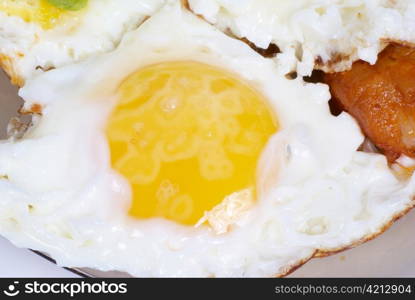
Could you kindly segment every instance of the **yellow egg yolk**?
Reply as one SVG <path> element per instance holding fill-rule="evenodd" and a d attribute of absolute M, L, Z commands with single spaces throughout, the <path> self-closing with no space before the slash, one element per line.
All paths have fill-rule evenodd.
<path fill-rule="evenodd" d="M 133 198 L 130 215 L 139 218 L 161 217 L 187 225 L 194 225 L 203 215 L 231 195 L 247 189 L 256 189 L 256 168 L 259 157 L 270 136 L 277 131 L 277 120 L 266 100 L 256 91 L 247 84 L 236 77 L 218 68 L 195 62 L 167 62 L 148 66 L 129 76 L 119 87 L 119 100 L 109 119 L 106 130 L 114 169 L 128 179 L 132 188 Z"/>
<path fill-rule="evenodd" d="M 11 16 L 15 16 L 19 17 L 25 21 L 38 24 L 44 29 L 49 29 L 53 28 L 60 19 L 66 12 L 65 10 L 56 7 L 50 4 L 45 0 L 0 0 L 0 10 Z"/>

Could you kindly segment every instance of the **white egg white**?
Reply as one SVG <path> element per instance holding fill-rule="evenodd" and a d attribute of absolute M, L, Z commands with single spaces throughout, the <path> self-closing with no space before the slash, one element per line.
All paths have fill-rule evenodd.
<path fill-rule="evenodd" d="M 294 71 L 302 75 L 309 75 L 315 66 L 327 71 L 342 71 L 350 67 L 352 62 L 359 59 L 374 63 L 380 50 L 384 47 L 384 42 L 390 40 L 415 42 L 415 3 L 411 0 L 398 0 L 394 1 L 384 0 L 300 0 L 293 1 L 275 0 L 187 0 L 192 10 L 223 30 L 231 31 L 237 37 L 246 38 L 260 48 L 267 48 L 272 43 L 276 44 L 282 52 L 275 58 L 282 72 L 288 73 Z"/>
<path fill-rule="evenodd" d="M 357 151 L 364 139 L 355 121 L 346 112 L 337 117 L 330 114 L 328 103 L 330 96 L 327 85 L 304 83 L 301 78 L 289 80 L 283 76 L 274 60 L 262 57 L 243 42 L 229 37 L 183 8 L 177 1 L 171 1 L 137 29 L 127 34 L 116 50 L 75 64 L 47 72 L 29 80 L 20 92 L 28 108 L 35 103 L 43 106 L 42 114 L 22 140 L 9 140 L 0 143 L 0 233 L 20 247 L 27 247 L 48 253 L 62 266 L 95 268 L 101 270 L 125 271 L 135 276 L 216 276 L 246 277 L 282 275 L 320 252 L 342 249 L 381 232 L 394 218 L 414 205 L 415 178 L 402 183 L 395 178 L 384 156 Z M 262 93 L 276 113 L 281 127 L 266 146 L 258 167 L 261 195 L 256 204 L 243 219 L 236 223 L 230 232 L 218 235 L 207 226 L 187 227 L 163 219 L 133 220 L 127 216 L 131 193 L 128 181 L 113 170 L 104 130 L 106 121 L 117 100 L 117 88 L 126 77 L 145 66 L 159 62 L 191 60 L 219 67 L 235 74 Z"/>
<path fill-rule="evenodd" d="M 79 61 L 93 55 L 113 50 L 118 44 L 125 33 L 136 28 L 149 16 L 158 10 L 165 1 L 161 0 L 89 0 L 87 10 L 79 12 L 79 16 L 58 23 L 51 29 L 43 29 L 39 24 L 29 23 L 16 16 L 9 16 L 0 11 L 0 55 L 2 63 L 15 83 L 22 85 L 24 81 L 44 71 Z"/>

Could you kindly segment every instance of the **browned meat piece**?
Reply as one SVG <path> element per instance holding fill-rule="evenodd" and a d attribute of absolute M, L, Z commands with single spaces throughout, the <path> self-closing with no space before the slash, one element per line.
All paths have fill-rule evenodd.
<path fill-rule="evenodd" d="M 363 131 L 372 141 L 387 157 L 391 163 L 402 154 L 415 158 L 415 48 L 394 44 L 387 47 L 379 56 L 378 62 L 374 66 L 362 61 L 355 62 L 350 71 L 324 75 L 324 81 L 329 84 L 335 101 L 354 117 L 359 123 Z"/>

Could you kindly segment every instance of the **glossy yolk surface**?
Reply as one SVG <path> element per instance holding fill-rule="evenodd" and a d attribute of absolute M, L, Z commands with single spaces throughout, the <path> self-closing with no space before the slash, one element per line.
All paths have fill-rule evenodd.
<path fill-rule="evenodd" d="M 31 22 L 39 24 L 43 29 L 52 29 L 66 11 L 62 9 L 56 7 L 50 4 L 45 0 L 0 0 L 0 10 L 11 16 L 16 16 L 22 19 L 27 22 Z"/>
<path fill-rule="evenodd" d="M 217 68 L 195 62 L 167 62 L 145 67 L 133 74 L 123 82 L 119 89 L 120 97 L 117 107 L 113 111 L 107 126 L 107 137 L 110 145 L 113 167 L 128 179 L 132 187 L 133 197 L 130 215 L 139 218 L 161 217 L 188 225 L 194 225 L 203 215 L 231 194 L 255 187 L 257 161 L 268 139 L 277 129 L 277 122 L 265 99 L 258 93 L 241 80 Z"/>

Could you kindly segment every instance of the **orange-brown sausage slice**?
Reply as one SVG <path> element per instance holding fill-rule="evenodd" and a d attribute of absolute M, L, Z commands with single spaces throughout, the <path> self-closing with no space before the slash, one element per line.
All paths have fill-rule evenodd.
<path fill-rule="evenodd" d="M 363 61 L 356 62 L 350 71 L 332 74 L 325 74 L 324 81 L 329 84 L 334 99 L 358 121 L 364 133 L 387 157 L 391 163 L 403 154 L 415 158 L 415 48 L 393 44 L 387 47 L 379 56 L 377 63 L 373 66 Z"/>

